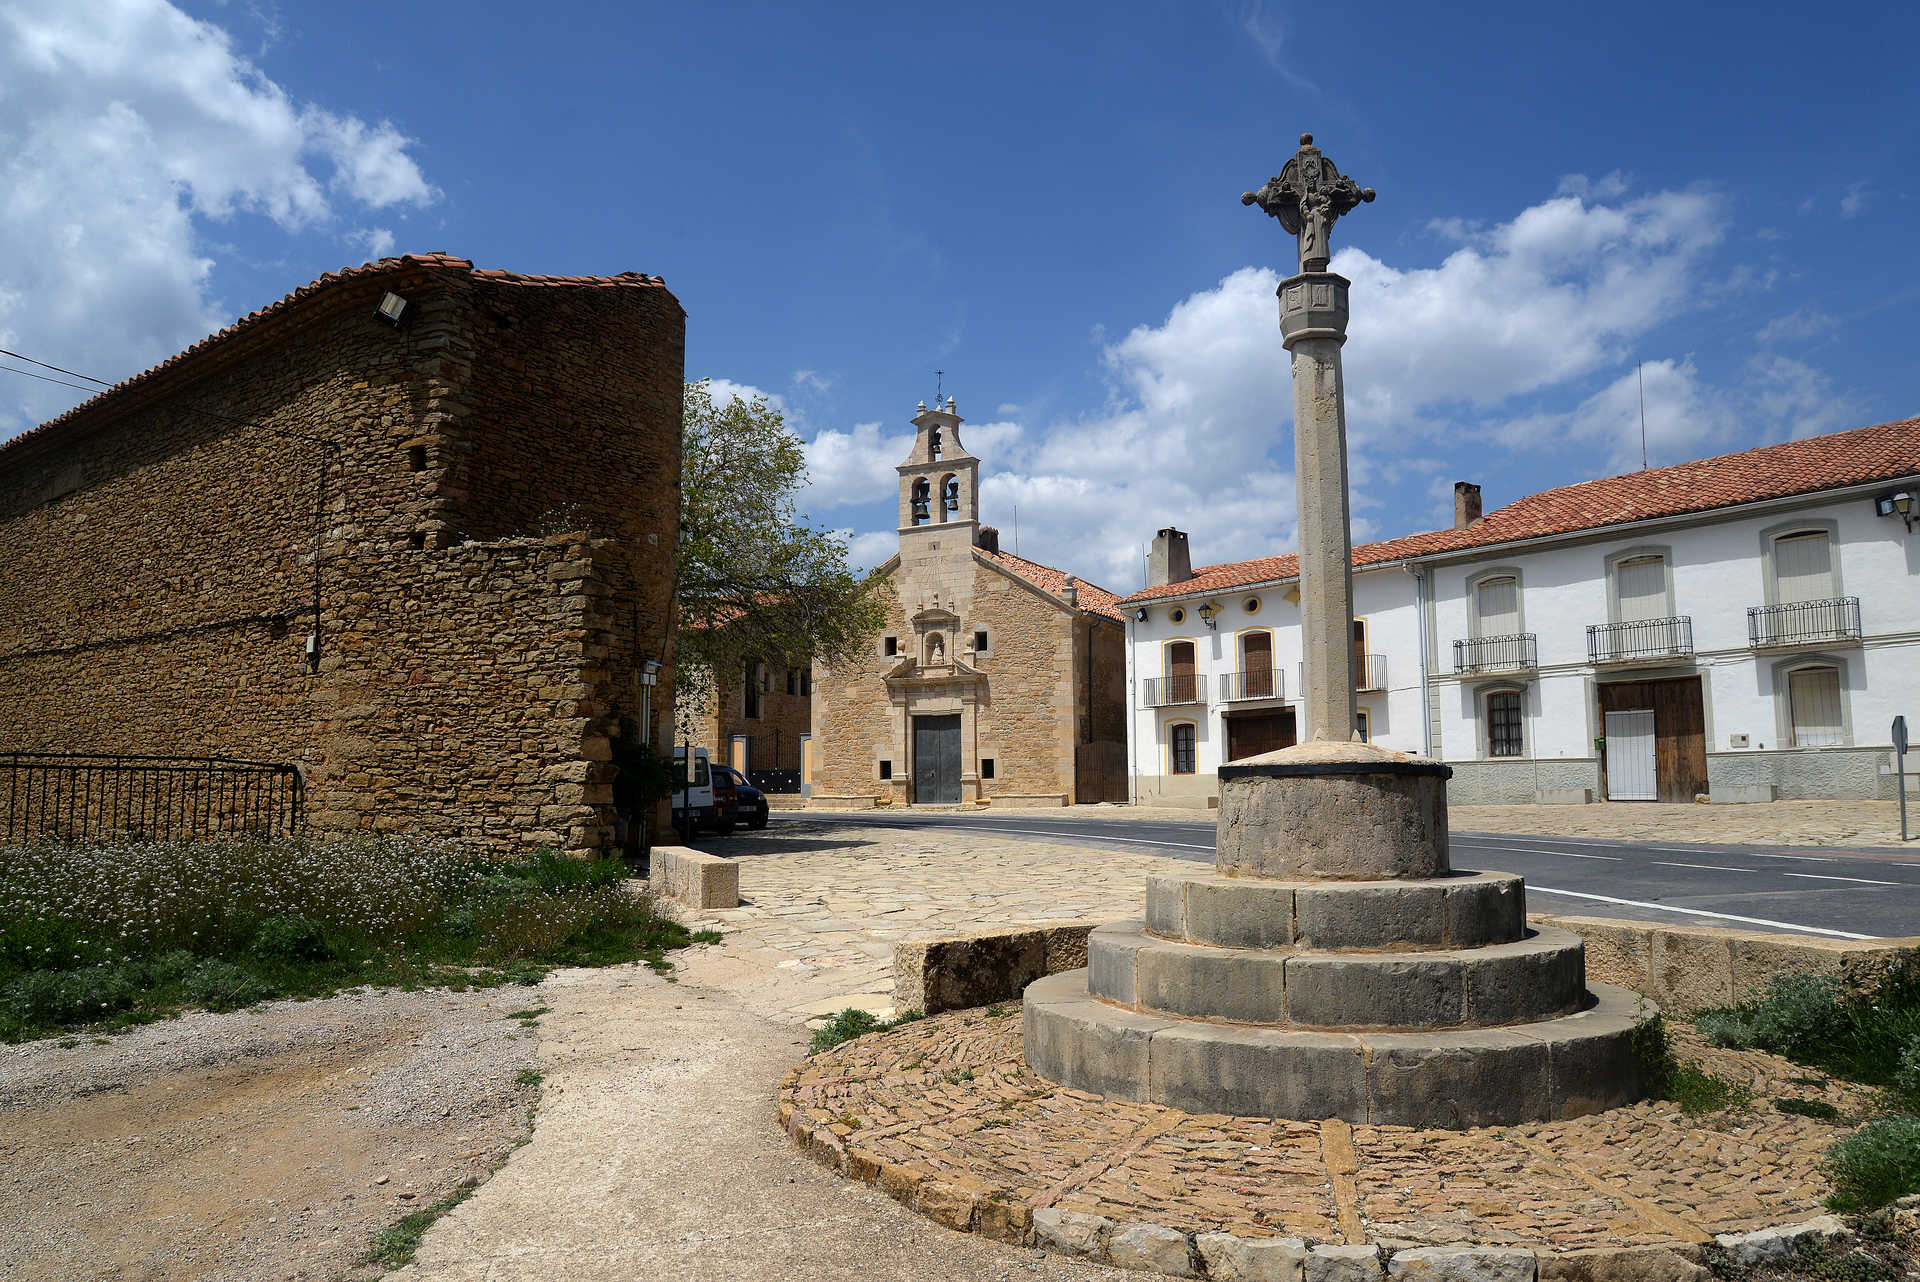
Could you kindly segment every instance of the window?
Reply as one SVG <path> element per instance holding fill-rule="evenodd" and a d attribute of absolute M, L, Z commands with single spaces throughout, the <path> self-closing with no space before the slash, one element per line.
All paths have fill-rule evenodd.
<path fill-rule="evenodd" d="M 942 491 L 943 521 L 949 516 L 957 515 L 960 503 L 960 486 L 957 478 L 947 477 L 943 484 Z"/>
<path fill-rule="evenodd" d="M 1520 757 L 1523 750 L 1523 693 L 1516 691 L 1499 691 L 1486 696 L 1486 710 L 1488 733 L 1488 756 L 1493 757 Z"/>
<path fill-rule="evenodd" d="M 984 630 L 976 630 L 974 634 L 974 650 L 977 655 L 987 653 L 989 646 L 989 633 Z"/>
<path fill-rule="evenodd" d="M 943 444 L 941 431 L 938 427 L 930 428 L 929 436 L 930 450 L 930 457 L 937 460 L 942 457 Z"/>
<path fill-rule="evenodd" d="M 749 719 L 759 719 L 762 715 L 762 692 L 757 665 L 750 665 L 745 675 L 744 688 L 744 716 Z"/>
<path fill-rule="evenodd" d="M 1367 709 L 1356 709 L 1356 730 L 1362 742 L 1371 742 L 1370 725 L 1370 715 Z"/>
<path fill-rule="evenodd" d="M 878 768 L 879 778 L 883 781 L 891 780 L 892 776 L 892 761 L 884 759 L 878 762 Z"/>
<path fill-rule="evenodd" d="M 1794 747 L 1815 747 L 1836 746 L 1845 742 L 1838 670 L 1833 667 L 1809 667 L 1790 672 L 1788 679 L 1788 693 Z"/>
<path fill-rule="evenodd" d="M 1482 580 L 1475 588 L 1475 608 L 1481 637 L 1499 637 L 1516 635 L 1520 632 L 1519 591 L 1517 576 L 1503 575 Z"/>
<path fill-rule="evenodd" d="M 800 670 L 800 694 L 804 697 L 810 697 L 812 689 L 810 668 Z"/>
<path fill-rule="evenodd" d="M 1774 543 L 1777 599 L 1782 604 L 1828 600 L 1834 596 L 1829 538 L 1825 531 L 1804 531 L 1777 537 Z"/>
<path fill-rule="evenodd" d="M 994 758 L 982 758 L 980 774 L 982 779 L 991 779 L 995 778 L 996 763 Z"/>
<path fill-rule="evenodd" d="M 911 524 L 917 526 L 927 523 L 930 518 L 930 494 L 931 488 L 929 480 L 923 477 L 915 480 L 911 490 L 910 513 Z"/>
<path fill-rule="evenodd" d="M 795 695 L 799 694 L 800 677 L 798 669 L 788 668 L 786 672 L 786 694 Z"/>
<path fill-rule="evenodd" d="M 427 467 L 427 452 L 424 445 L 409 446 L 409 466 L 411 471 L 416 473 L 425 471 Z"/>
<path fill-rule="evenodd" d="M 1197 727 L 1191 723 L 1178 723 L 1170 726 L 1170 741 L 1171 769 L 1173 774 L 1193 774 L 1196 770 L 1196 749 Z"/>
<path fill-rule="evenodd" d="M 759 687 L 764 694 L 772 691 L 772 681 L 771 670 L 764 664 L 756 664 L 756 671 Z"/>
<path fill-rule="evenodd" d="M 1272 635 L 1268 630 L 1242 633 L 1240 640 L 1241 650 L 1241 672 L 1238 694 L 1244 698 L 1266 698 L 1276 696 L 1276 670 L 1273 658 Z"/>
<path fill-rule="evenodd" d="M 1172 702 L 1187 702 L 1195 700 L 1197 693 L 1195 647 L 1191 641 L 1180 641 L 1169 644 L 1165 649 L 1167 696 Z"/>
<path fill-rule="evenodd" d="M 882 638 L 882 652 L 884 656 L 891 657 L 895 656 L 899 653 L 897 636 L 887 635 Z"/>
<path fill-rule="evenodd" d="M 1186 616 L 1184 609 L 1176 607 L 1170 611 L 1169 618 L 1172 623 L 1177 625 L 1184 623 Z"/>
<path fill-rule="evenodd" d="M 1248 596 L 1243 602 L 1243 610 L 1249 615 L 1257 613 L 1260 608 L 1261 602 L 1259 596 Z"/>
<path fill-rule="evenodd" d="M 1666 559 L 1656 554 L 1628 557 L 1616 565 L 1616 578 L 1620 618 L 1623 623 L 1668 618 L 1666 586 Z"/>

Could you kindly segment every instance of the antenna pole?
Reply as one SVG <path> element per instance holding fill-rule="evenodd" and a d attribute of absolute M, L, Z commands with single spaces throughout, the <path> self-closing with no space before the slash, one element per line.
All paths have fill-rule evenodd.
<path fill-rule="evenodd" d="M 1642 471 L 1648 469 L 1647 456 L 1646 428 L 1644 385 L 1644 378 L 1642 362 L 1636 361 L 1636 372 L 1639 385 L 1640 419 L 1642 454 Z"/>
<path fill-rule="evenodd" d="M 1014 521 L 1014 532 L 1015 556 L 1019 555 L 1019 528 L 1018 507 L 1017 503 L 1013 505 Z"/>

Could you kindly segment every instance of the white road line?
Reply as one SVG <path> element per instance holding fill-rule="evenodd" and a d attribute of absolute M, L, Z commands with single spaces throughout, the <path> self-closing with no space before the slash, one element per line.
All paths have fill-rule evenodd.
<path fill-rule="evenodd" d="M 1898 882 L 1828 875 L 1794 873 L 1788 872 L 1781 875 L 1798 878 L 1836 881 L 1887 886 L 1894 886 L 1907 885 L 1912 883 Z"/>
<path fill-rule="evenodd" d="M 1741 853 L 1741 857 L 1751 857 L 1793 861 L 1832 864 L 1840 861 L 1832 858 L 1797 855 L 1776 854 L 1748 851 Z M 1697 850 L 1686 850 L 1681 853 L 1701 854 L 1709 853 Z M 1674 848 L 1658 848 L 1670 850 Z"/>
<path fill-rule="evenodd" d="M 1562 890 L 1529 884 L 1527 888 L 1530 893 L 1542 893 L 1698 917 L 1768 926 L 1796 932 L 1850 939 L 1869 939 L 1875 936 L 1785 922 L 1633 900 L 1598 894 Z"/>
<path fill-rule="evenodd" d="M 1666 866 L 1693 869 L 1738 872 L 1758 872 L 1763 870 L 1748 868 L 1740 868 L 1728 866 L 1704 865 L 1677 862 L 1659 861 L 1650 861 L 1653 866 Z"/>
<path fill-rule="evenodd" d="M 1501 846 L 1503 847 L 1478 847 L 1482 849 L 1498 853 L 1533 853 L 1581 859 L 1617 862 L 1623 861 L 1623 857 L 1606 856 L 1533 848 Z M 1466 842 L 1451 843 L 1467 849 L 1475 849 L 1474 844 Z"/>
<path fill-rule="evenodd" d="M 1056 829 L 1036 830 L 1011 828 L 994 825 L 958 825 L 954 826 L 976 827 L 993 832 L 1008 832 L 1061 837 L 1073 837 L 1098 841 L 1121 842 L 1129 844 L 1144 844 L 1152 846 L 1214 851 L 1215 846 L 1118 837 L 1093 833 L 1079 833 Z"/>

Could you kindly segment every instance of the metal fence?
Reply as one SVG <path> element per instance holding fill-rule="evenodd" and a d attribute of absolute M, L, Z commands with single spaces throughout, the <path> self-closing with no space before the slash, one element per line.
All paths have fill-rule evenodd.
<path fill-rule="evenodd" d="M 1465 639 L 1456 639 L 1453 643 L 1453 671 L 1461 674 L 1535 669 L 1537 665 L 1537 634 L 1524 633 Z"/>
<path fill-rule="evenodd" d="M 1861 635 L 1860 603 L 1858 597 L 1849 597 L 1748 608 L 1750 644 L 1757 648 L 1859 639 Z"/>
<path fill-rule="evenodd" d="M 1692 656 L 1694 647 L 1690 615 L 1588 626 L 1589 660 L 1595 663 L 1626 662 L 1668 657 Z"/>
<path fill-rule="evenodd" d="M 1206 702 L 1206 679 L 1203 675 L 1180 674 L 1163 678 L 1150 678 L 1143 682 L 1143 706 L 1153 707 Z"/>
<path fill-rule="evenodd" d="M 0 841 L 12 842 L 42 838 L 87 839 L 122 836 L 151 840 L 188 840 L 237 835 L 292 835 L 303 823 L 303 780 L 294 765 L 219 758 L 25 752 L 0 752 Z"/>

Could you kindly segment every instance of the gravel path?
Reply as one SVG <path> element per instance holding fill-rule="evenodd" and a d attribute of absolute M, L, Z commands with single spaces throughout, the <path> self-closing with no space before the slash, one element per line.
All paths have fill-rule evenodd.
<path fill-rule="evenodd" d="M 306 1002 L 278 1002 L 224 1015 L 200 1011 L 109 1038 L 0 1047 L 0 1279 L 232 1280 L 365 1278 L 382 1271 L 356 1264 L 378 1230 L 494 1169 L 527 1134 L 536 1089 L 516 1081 L 535 1061 L 537 1033 L 507 1015 L 542 1004 L 543 989 L 514 987 L 472 993 L 371 991 Z"/>

